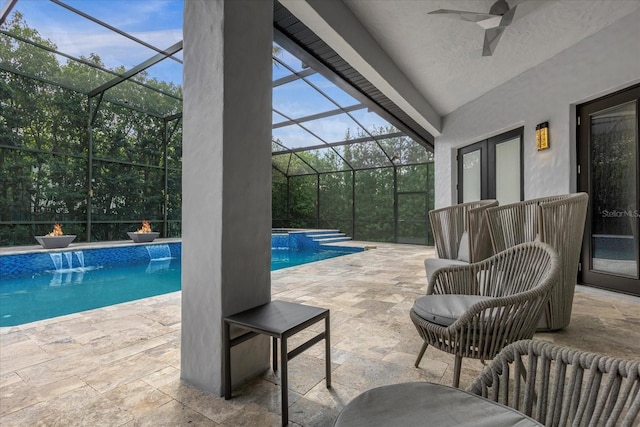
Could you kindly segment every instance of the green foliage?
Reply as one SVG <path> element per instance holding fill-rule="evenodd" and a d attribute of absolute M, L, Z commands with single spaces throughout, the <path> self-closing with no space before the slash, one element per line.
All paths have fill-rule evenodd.
<path fill-rule="evenodd" d="M 0 57 L 3 64 L 18 73 L 0 71 L 0 167 L 3 181 L 0 187 L 0 245 L 34 244 L 33 235 L 49 233 L 54 222 L 62 222 L 65 234 L 78 234 L 77 241 L 86 240 L 87 216 L 92 215 L 92 240 L 126 239 L 126 232 L 138 229 L 142 220 L 150 220 L 155 231 L 162 231 L 166 198 L 167 216 L 172 222 L 166 234 L 174 236 L 180 234 L 181 204 L 181 185 L 182 127 L 180 122 L 165 123 L 162 119 L 119 105 L 126 104 L 160 114 L 177 112 L 175 99 L 130 82 L 107 90 L 100 105 L 94 98 L 92 108 L 99 107 L 89 135 L 90 106 L 87 95 L 42 81 L 57 81 L 68 87 L 86 91 L 112 79 L 114 75 L 75 61 L 59 62 L 53 53 L 0 34 Z M 10 33 L 55 49 L 52 43 L 41 38 L 37 31 L 28 27 L 18 12 L 5 25 Z M 136 79 L 171 94 L 181 97 L 181 87 L 151 79 L 141 72 Z M 85 61 L 104 68 L 101 58 L 92 54 Z M 171 136 L 166 152 L 163 143 L 165 132 Z M 19 73 L 31 75 L 42 80 L 25 77 Z M 165 166 L 168 188 L 165 193 Z M 93 155 L 90 160 L 90 140 Z M 91 201 L 91 212 L 86 211 Z"/>
<path fill-rule="evenodd" d="M 313 228 L 317 218 L 316 210 L 317 202 L 317 183 L 315 174 L 308 176 L 298 176 L 290 178 L 289 209 L 289 227 L 296 228 Z"/>
<path fill-rule="evenodd" d="M 328 224 L 335 223 L 339 221 L 352 221 L 353 205 L 353 172 L 334 172 L 320 175 L 320 218 Z M 350 230 L 351 234 L 354 231 Z"/>
<path fill-rule="evenodd" d="M 637 132 L 633 111 L 635 104 L 626 104 L 607 111 L 601 117 L 597 115 L 592 117 L 590 155 L 591 179 L 590 200 L 594 214 L 592 220 L 593 228 L 592 233 L 610 235 L 633 235 L 633 226 L 637 210 L 640 209 L 637 193 L 640 183 L 636 182 L 638 148 L 636 136 Z"/>
<path fill-rule="evenodd" d="M 289 217 L 288 212 L 288 207 L 287 180 L 285 175 L 280 172 L 274 167 L 272 171 L 272 226 L 275 228 L 283 228 L 288 227 L 288 221 Z"/>
<path fill-rule="evenodd" d="M 354 238 L 360 240 L 368 240 L 390 242 L 394 242 L 394 232 L 393 228 L 394 214 L 393 168 L 388 168 L 357 171 L 355 179 L 355 213 L 356 217 Z"/>
<path fill-rule="evenodd" d="M 434 207 L 433 176 L 433 155 L 407 136 L 403 136 L 347 145 L 335 149 L 274 156 L 273 191 L 273 226 L 278 228 L 297 227 L 338 229 L 359 240 L 432 244 L 432 240 L 427 211 Z M 373 135 L 386 135 L 397 130 L 389 128 L 372 129 Z M 366 135 L 351 136 L 348 131 L 345 139 L 358 138 Z"/>
<path fill-rule="evenodd" d="M 105 68 L 100 57 L 94 54 L 81 58 L 85 63 L 70 60 L 61 64 L 54 54 L 0 33 L 0 62 L 15 73 L 0 70 L 0 165 L 3 180 L 0 189 L 0 245 L 34 244 L 33 235 L 49 233 L 54 222 L 62 222 L 66 234 L 78 234 L 78 242 L 86 239 L 87 217 L 91 216 L 91 240 L 126 239 L 126 232 L 137 229 L 143 219 L 151 221 L 153 230 L 163 231 L 165 213 L 168 219 L 166 236 L 179 236 L 181 232 L 181 197 L 182 127 L 180 122 L 165 123 L 157 117 L 180 113 L 181 87 L 151 78 L 143 71 L 134 78 L 163 92 L 154 91 L 131 82 L 124 82 L 106 91 L 101 104 L 83 94 L 111 80 L 115 75 L 87 64 Z M 433 156 L 408 137 L 380 137 L 398 131 L 389 126 L 367 131 L 379 137 L 374 141 L 309 152 L 275 155 L 273 159 L 273 227 L 337 228 L 360 240 L 425 242 L 429 230 L 426 212 L 433 207 Z M 23 38 L 54 49 L 55 45 L 27 26 L 19 13 L 15 13 L 3 29 Z M 351 135 L 347 129 L 345 139 L 369 137 L 368 132 Z M 88 133 L 89 118 L 96 107 L 97 113 Z M 163 142 L 165 132 L 171 136 L 165 153 Z M 49 85 L 45 81 L 61 82 L 61 86 Z"/>

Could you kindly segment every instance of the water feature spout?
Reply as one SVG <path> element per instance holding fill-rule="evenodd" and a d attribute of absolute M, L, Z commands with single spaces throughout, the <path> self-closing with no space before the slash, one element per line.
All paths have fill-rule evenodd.
<path fill-rule="evenodd" d="M 65 257 L 67 261 L 67 265 L 68 269 L 72 269 L 73 267 L 73 256 L 72 252 L 63 252 L 63 254 Z"/>
<path fill-rule="evenodd" d="M 62 269 L 62 254 L 60 253 L 49 253 L 49 255 L 54 265 L 56 271 L 58 271 Z"/>
<path fill-rule="evenodd" d="M 170 250 L 168 244 L 159 244 L 157 245 L 146 245 L 145 248 L 146 248 L 151 260 L 168 260 L 172 259 Z"/>
<path fill-rule="evenodd" d="M 85 262 L 84 255 L 83 251 L 69 251 L 67 252 L 58 252 L 48 253 L 51 259 L 53 264 L 54 264 L 55 272 L 59 273 L 76 272 L 83 272 L 94 268 L 85 268 Z M 74 260 L 73 262 L 74 253 L 77 260 L 77 265 L 74 269 Z M 66 260 L 66 268 L 63 264 L 63 260 Z"/>
<path fill-rule="evenodd" d="M 84 268 L 85 266 L 84 259 L 84 255 L 83 251 L 74 251 L 74 253 L 76 256 L 80 265 L 80 267 Z"/>

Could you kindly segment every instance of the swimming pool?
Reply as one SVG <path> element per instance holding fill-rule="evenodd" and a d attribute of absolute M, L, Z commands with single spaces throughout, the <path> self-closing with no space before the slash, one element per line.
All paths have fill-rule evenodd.
<path fill-rule="evenodd" d="M 46 252 L 42 251 L 16 255 L 5 255 L 0 257 L 0 327 L 11 326 L 107 306 L 177 291 L 181 289 L 181 244 L 177 242 L 168 244 L 132 245 L 105 248 Z M 324 248 L 298 236 L 287 239 L 285 247 L 283 237 L 273 237 L 271 270 L 275 270 L 356 252 L 363 249 L 346 247 Z"/>

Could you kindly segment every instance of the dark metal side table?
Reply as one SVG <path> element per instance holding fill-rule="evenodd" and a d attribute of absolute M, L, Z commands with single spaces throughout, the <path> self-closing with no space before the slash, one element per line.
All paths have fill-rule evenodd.
<path fill-rule="evenodd" d="M 278 369 L 277 340 L 280 339 L 281 357 L 281 417 L 283 426 L 288 424 L 288 361 L 292 359 L 320 341 L 325 340 L 326 387 L 331 388 L 330 333 L 330 314 L 328 309 L 304 305 L 296 303 L 275 300 L 268 303 L 225 318 L 223 334 L 224 348 L 224 381 L 225 399 L 231 399 L 231 348 L 260 334 L 272 336 L 272 360 L 274 372 Z M 287 351 L 287 339 L 291 336 L 322 320 L 323 318 L 325 322 L 325 330 L 291 351 Z M 249 331 L 235 338 L 230 338 L 230 325 L 235 325 Z"/>

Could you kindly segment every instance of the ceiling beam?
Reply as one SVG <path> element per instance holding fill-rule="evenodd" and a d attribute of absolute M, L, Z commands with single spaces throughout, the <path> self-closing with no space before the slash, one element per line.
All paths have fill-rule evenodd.
<path fill-rule="evenodd" d="M 0 26 L 3 24 L 8 17 L 17 1 L 18 0 L 5 0 L 5 2 L 4 3 L 0 9 Z"/>
<path fill-rule="evenodd" d="M 386 108 L 385 109 L 379 101 L 374 100 L 370 95 L 338 74 L 326 64 L 323 60 L 318 58 L 311 52 L 307 50 L 308 47 L 300 44 L 278 29 L 278 25 L 274 21 L 274 41 L 284 48 L 290 53 L 307 64 L 345 92 L 360 102 L 372 111 L 397 128 L 403 131 L 417 142 L 432 150 L 433 148 L 433 136 L 423 129 L 422 132 L 406 124 Z M 386 103 L 392 104 L 387 97 L 382 96 Z M 316 37 L 317 36 L 309 31 L 305 31 Z M 372 86 L 368 81 L 367 86 Z"/>
<path fill-rule="evenodd" d="M 419 124 L 434 136 L 440 135 L 442 128 L 442 118 L 425 98 L 421 94 L 364 27 L 350 9 L 340 0 L 329 1 L 323 0 L 279 0 L 280 3 L 316 34 L 346 61 Z"/>
<path fill-rule="evenodd" d="M 120 76 L 115 78 L 92 90 L 87 94 L 92 97 L 113 87 L 132 77 L 172 55 L 182 50 L 183 42 L 179 41 L 161 53 L 157 54 L 140 64 L 128 70 Z M 178 100 L 182 100 L 180 98 L 166 93 L 164 94 L 168 96 L 173 97 Z"/>
<path fill-rule="evenodd" d="M 65 3 L 60 0 L 49 0 L 52 2 L 64 8 L 85 18 L 118 34 L 142 45 L 146 47 L 159 53 L 163 53 L 163 51 L 157 47 L 143 41 L 123 31 L 100 20 L 89 14 L 83 12 Z M 182 64 L 183 62 L 179 58 L 171 57 L 171 59 Z"/>
<path fill-rule="evenodd" d="M 366 107 L 361 104 L 357 104 L 352 106 L 331 110 L 316 114 L 297 118 L 277 123 L 272 125 L 273 130 L 274 129 L 291 125 L 303 123 L 309 121 L 320 119 L 359 110 L 360 110 Z M 274 108 L 273 111 L 284 117 L 284 115 Z"/>

